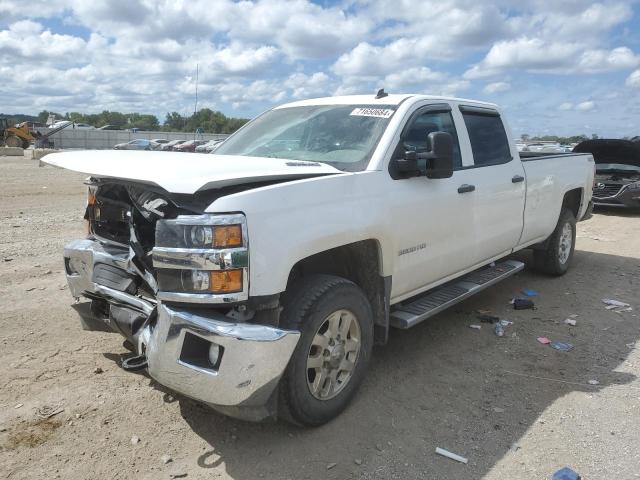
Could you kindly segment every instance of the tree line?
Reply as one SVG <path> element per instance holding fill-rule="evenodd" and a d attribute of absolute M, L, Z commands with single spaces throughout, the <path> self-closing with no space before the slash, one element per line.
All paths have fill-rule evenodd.
<path fill-rule="evenodd" d="M 0 117 L 7 117 L 10 123 L 20 123 L 24 121 L 45 124 L 51 114 L 58 120 L 67 120 L 79 123 L 84 123 L 98 128 L 108 125 L 117 127 L 121 129 L 138 129 L 142 131 L 170 131 L 193 132 L 199 129 L 203 132 L 210 133 L 232 133 L 246 123 L 248 119 L 242 118 L 228 117 L 221 112 L 212 110 L 208 108 L 204 108 L 191 115 L 185 116 L 177 112 L 167 113 L 162 125 L 155 115 L 135 113 L 124 113 L 113 111 L 105 111 L 95 114 L 86 114 L 79 112 L 69 112 L 62 114 L 55 112 L 43 110 L 36 116 L 21 114 L 0 114 Z"/>

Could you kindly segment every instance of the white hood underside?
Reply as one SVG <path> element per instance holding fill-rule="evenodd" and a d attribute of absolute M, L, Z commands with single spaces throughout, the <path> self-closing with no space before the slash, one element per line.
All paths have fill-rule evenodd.
<path fill-rule="evenodd" d="M 48 155 L 41 160 L 50 165 L 83 173 L 99 178 L 115 178 L 156 185 L 172 193 L 181 193 L 192 194 L 200 190 L 271 180 L 304 178 L 309 176 L 344 173 L 328 164 L 272 158 L 151 151 L 121 151 L 105 150 L 103 151 L 83 151 L 63 152 Z"/>

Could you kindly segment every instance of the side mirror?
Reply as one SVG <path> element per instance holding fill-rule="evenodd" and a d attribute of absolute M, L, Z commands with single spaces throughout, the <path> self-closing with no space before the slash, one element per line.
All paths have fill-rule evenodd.
<path fill-rule="evenodd" d="M 431 150 L 424 154 L 419 154 L 419 158 L 424 158 L 427 160 L 426 169 L 426 177 L 433 179 L 450 178 L 453 174 L 453 138 L 449 133 L 443 132 L 433 132 L 428 135 L 428 141 L 431 146 Z"/>

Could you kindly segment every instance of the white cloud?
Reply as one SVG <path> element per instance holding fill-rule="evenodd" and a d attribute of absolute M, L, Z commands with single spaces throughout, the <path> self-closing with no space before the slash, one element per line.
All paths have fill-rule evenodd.
<path fill-rule="evenodd" d="M 495 83 L 490 83 L 485 86 L 483 90 L 485 93 L 490 94 L 503 92 L 508 91 L 511 87 L 510 83 L 504 82 L 493 82 Z"/>
<path fill-rule="evenodd" d="M 496 77 L 507 71 L 520 69 L 536 73 L 574 74 L 585 73 L 598 73 L 632 68 L 640 63 L 640 56 L 636 55 L 627 47 L 619 47 L 611 50 L 599 49 L 583 50 L 583 46 L 578 43 L 546 42 L 538 38 L 521 37 L 515 40 L 504 41 L 494 44 L 482 62 L 474 66 L 465 72 L 465 77 L 470 79 Z"/>
<path fill-rule="evenodd" d="M 638 69 L 631 73 L 627 78 L 625 82 L 626 86 L 640 88 L 640 69 Z"/>
<path fill-rule="evenodd" d="M 576 110 L 582 112 L 588 112 L 593 110 L 597 107 L 594 101 L 585 101 L 576 105 Z"/>
<path fill-rule="evenodd" d="M 563 111 L 568 111 L 573 109 L 574 108 L 574 104 L 570 102 L 566 102 L 562 103 L 558 106 L 558 110 Z"/>
<path fill-rule="evenodd" d="M 300 72 L 297 72 L 290 75 L 284 83 L 285 87 L 291 90 L 291 96 L 296 99 L 301 99 L 329 95 L 328 86 L 330 79 L 328 75 L 323 72 L 317 72 L 311 75 L 306 75 Z"/>

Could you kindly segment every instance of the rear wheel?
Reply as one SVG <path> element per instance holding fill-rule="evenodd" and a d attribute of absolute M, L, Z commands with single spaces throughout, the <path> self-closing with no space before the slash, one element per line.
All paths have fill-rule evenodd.
<path fill-rule="evenodd" d="M 371 355 L 373 343 L 373 324 L 370 304 L 361 289 L 350 280 L 328 275 L 314 275 L 303 280 L 285 295 L 281 327 L 300 330 L 301 336 L 280 384 L 280 413 L 282 417 L 294 423 L 310 426 L 317 426 L 330 420 L 344 410 L 357 390 L 364 377 Z"/>
<path fill-rule="evenodd" d="M 546 249 L 542 250 L 534 250 L 534 263 L 536 270 L 547 274 L 559 276 L 565 274 L 569 267 L 575 249 L 576 231 L 576 220 L 573 213 L 569 209 L 563 208 L 560 215 L 558 222 L 554 231 L 548 240 Z"/>

